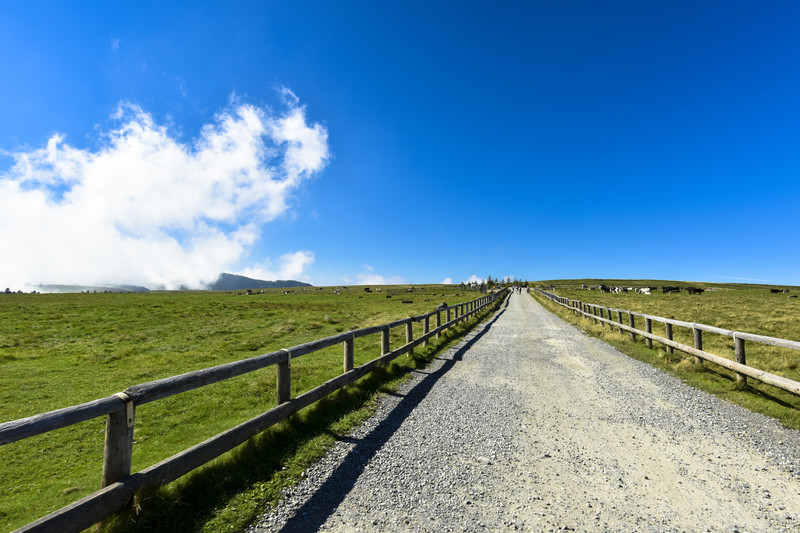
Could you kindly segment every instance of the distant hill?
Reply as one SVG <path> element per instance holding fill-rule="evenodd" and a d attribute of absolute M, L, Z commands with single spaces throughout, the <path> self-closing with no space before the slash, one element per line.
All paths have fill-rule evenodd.
<path fill-rule="evenodd" d="M 278 280 L 272 281 L 260 280 L 238 275 L 222 273 L 216 281 L 206 286 L 210 290 L 228 291 L 235 290 L 297 287 L 311 287 L 311 284 L 293 280 Z"/>

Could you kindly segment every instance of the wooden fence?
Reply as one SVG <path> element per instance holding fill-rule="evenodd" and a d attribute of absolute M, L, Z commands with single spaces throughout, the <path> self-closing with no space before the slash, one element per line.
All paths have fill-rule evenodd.
<path fill-rule="evenodd" d="M 130 387 L 123 392 L 101 399 L 0 424 L 0 446 L 102 416 L 107 416 L 101 490 L 20 528 L 18 532 L 70 532 L 83 530 L 121 510 L 136 491 L 166 484 L 209 462 L 293 414 L 341 388 L 363 377 L 379 366 L 387 364 L 397 357 L 427 343 L 434 336 L 439 337 L 444 330 L 493 304 L 506 295 L 507 289 L 471 301 L 437 309 L 429 313 L 379 325 L 343 333 L 267 354 L 141 384 Z M 141 405 L 267 367 L 277 365 L 277 406 L 253 418 L 158 463 L 135 473 L 130 473 L 136 406 Z M 290 398 L 291 382 L 290 360 L 341 343 L 344 355 L 344 373 L 294 398 Z M 381 333 L 381 356 L 357 368 L 353 368 L 355 338 Z M 405 326 L 406 344 L 390 351 L 390 329 Z M 423 322 L 423 335 L 414 339 L 412 326 L 414 322 Z M 435 316 L 435 328 L 430 330 L 430 320 Z"/>
<path fill-rule="evenodd" d="M 551 300 L 579 314 L 618 329 L 629 332 L 632 340 L 636 341 L 638 335 L 644 337 L 647 346 L 651 348 L 654 340 L 666 346 L 669 353 L 674 353 L 675 349 L 692 355 L 696 358 L 706 360 L 735 372 L 739 383 L 746 384 L 748 376 L 762 382 L 796 394 L 800 395 L 800 382 L 795 381 L 751 367 L 746 364 L 745 340 L 800 351 L 800 342 L 719 328 L 707 325 L 682 321 L 588 303 L 559 296 L 539 289 L 534 290 Z M 703 331 L 733 338 L 735 361 L 707 352 L 703 350 Z M 693 330 L 694 346 L 686 345 L 673 340 L 673 326 L 684 327 Z M 666 337 L 661 337 L 652 333 L 652 321 L 663 323 Z M 636 329 L 636 316 L 645 320 L 645 330 Z M 623 324 L 623 314 L 628 316 L 628 324 Z M 617 321 L 613 321 L 613 313 L 617 313 Z"/>

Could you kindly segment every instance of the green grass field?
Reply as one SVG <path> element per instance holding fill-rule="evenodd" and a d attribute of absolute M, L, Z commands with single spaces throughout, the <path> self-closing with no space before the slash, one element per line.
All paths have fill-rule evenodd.
<path fill-rule="evenodd" d="M 537 286 L 556 285 L 555 294 L 585 302 L 690 322 L 701 323 L 726 329 L 800 341 L 800 298 L 789 298 L 790 294 L 800 296 L 800 288 L 756 285 L 695 283 L 675 281 L 643 280 L 553 280 L 545 282 L 537 282 Z M 800 397 L 749 378 L 746 389 L 737 385 L 734 373 L 708 362 L 693 364 L 694 358 L 676 351 L 672 355 L 656 342 L 653 349 L 647 349 L 641 336 L 635 344 L 628 335 L 581 317 L 537 296 L 537 300 L 567 320 L 577 324 L 587 332 L 608 342 L 622 351 L 672 373 L 694 386 L 756 411 L 776 417 L 789 427 L 800 428 Z M 800 382 L 800 351 L 746 342 L 747 365 Z M 651 295 L 602 293 L 597 290 L 583 290 L 580 285 L 595 286 L 601 283 L 626 287 L 676 285 L 711 289 L 700 295 L 691 295 L 686 292 L 665 294 L 660 291 Z M 706 333 L 702 336 L 704 350 L 735 361 L 733 338 Z M 675 327 L 673 333 L 676 341 L 693 346 L 693 335 L 691 329 Z M 653 321 L 653 333 L 665 336 L 664 325 Z M 788 288 L 790 293 L 771 294 L 769 288 Z M 644 329 L 644 323 L 637 323 L 637 328 Z"/>
<path fill-rule="evenodd" d="M 387 291 L 366 293 L 362 287 L 350 287 L 336 295 L 333 288 L 297 290 L 293 295 L 276 289 L 248 296 L 221 292 L 154 292 L 142 294 L 0 294 L 0 423 L 108 396 L 136 384 L 254 356 L 338 333 L 428 312 L 442 301 L 452 304 L 478 298 L 478 293 L 460 292 L 457 286 L 428 286 L 387 299 Z M 0 528 L 14 529 L 97 490 L 101 474 L 105 419 L 100 418 L 0 447 Z M 134 437 L 133 471 L 140 470 L 275 406 L 275 368 L 270 368 L 138 407 Z M 335 427 L 354 423 L 367 412 L 357 410 L 379 391 L 435 350 L 418 350 L 417 359 L 401 357 L 391 368 L 338 396 L 345 407 L 326 405 L 264 436 L 256 446 L 274 448 L 277 443 L 284 447 L 275 455 L 285 462 L 273 477 L 300 475 L 285 464 L 301 464 L 319 455 L 332 437 L 319 436 L 318 423 L 305 424 L 316 416 Z M 342 347 L 335 347 L 292 360 L 292 395 L 305 391 L 342 372 Z M 230 491 L 246 493 L 253 509 L 274 498 L 277 489 L 254 479 L 243 485 L 241 472 Z M 356 339 L 355 366 L 380 356 L 380 335 Z M 209 530 L 228 530 L 224 502 L 215 516 L 199 518 L 218 523 Z M 200 525 L 179 518 L 164 529 L 197 529 Z M 393 328 L 391 343 L 393 348 L 405 343 L 404 328 Z M 174 504 L 162 503 L 155 516 L 175 515 Z M 183 482 L 184 494 L 201 491 L 199 483 Z M 422 323 L 415 324 L 414 336 L 422 334 Z M 238 468 L 227 459 L 226 473 Z M 277 468 L 271 462 L 265 467 L 262 460 L 256 468 Z M 234 507 L 246 504 L 231 496 Z M 150 498 L 169 500 L 162 494 Z M 123 529 L 134 522 L 114 526 Z M 148 529 L 160 526 L 150 521 Z"/>

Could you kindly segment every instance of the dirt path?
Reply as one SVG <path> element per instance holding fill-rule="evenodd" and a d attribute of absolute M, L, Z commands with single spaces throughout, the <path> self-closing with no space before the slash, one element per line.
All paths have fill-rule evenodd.
<path fill-rule="evenodd" d="M 287 495 L 279 510 L 260 519 L 250 531 L 565 531 L 800 531 L 800 433 L 782 428 L 773 420 L 746 411 L 688 387 L 665 374 L 629 358 L 548 313 L 527 294 L 513 294 L 506 309 L 419 375 L 399 395 L 387 398 L 372 421 L 341 441 L 327 458 L 308 471 L 307 479 Z"/>

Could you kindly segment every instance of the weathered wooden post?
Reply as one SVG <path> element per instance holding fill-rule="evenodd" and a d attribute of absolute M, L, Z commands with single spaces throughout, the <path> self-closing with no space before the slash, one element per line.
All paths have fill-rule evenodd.
<path fill-rule="evenodd" d="M 699 350 L 703 351 L 702 331 L 696 327 L 693 327 L 694 341 L 694 347 Z M 695 355 L 694 362 L 696 364 L 702 364 L 702 359 L 696 356 Z"/>
<path fill-rule="evenodd" d="M 648 317 L 645 320 L 647 333 L 653 334 L 652 333 L 652 319 Z M 647 343 L 648 348 L 653 348 L 652 339 L 648 337 L 646 340 L 646 345 Z"/>
<path fill-rule="evenodd" d="M 354 351 L 354 336 L 350 335 L 352 336 L 348 339 L 343 342 L 344 348 L 344 371 L 345 373 L 353 369 Z"/>
<path fill-rule="evenodd" d="M 446 310 L 446 323 L 449 323 L 451 320 L 451 309 L 449 306 Z"/>
<path fill-rule="evenodd" d="M 629 312 L 629 325 L 631 328 L 635 328 L 635 315 L 631 312 Z M 631 338 L 634 342 L 637 340 L 636 334 L 632 331 L 630 332 Z"/>
<path fill-rule="evenodd" d="M 735 353 L 736 361 L 742 365 L 746 365 L 746 358 L 744 340 L 745 339 L 741 338 L 734 332 L 735 349 Z M 737 373 L 737 383 L 741 385 L 747 385 L 747 376 L 743 374 Z"/>
<path fill-rule="evenodd" d="M 290 367 L 291 355 L 289 351 L 285 349 L 283 349 L 285 356 L 277 365 L 277 404 L 279 405 L 290 400 L 291 394 L 291 371 Z"/>
<path fill-rule="evenodd" d="M 436 336 L 438 340 L 441 336 L 441 332 L 439 329 L 441 326 L 441 313 L 438 309 L 436 312 L 436 320 L 435 322 L 437 331 Z"/>
<path fill-rule="evenodd" d="M 666 338 L 669 340 L 673 340 L 673 337 L 672 324 L 668 322 L 665 323 Z M 671 354 L 674 353 L 674 348 L 670 346 L 667 346 L 667 352 Z"/>
<path fill-rule="evenodd" d="M 622 310 L 617 310 L 618 318 L 618 323 L 621 324 L 623 323 Z M 618 328 L 619 333 L 621 334 L 623 333 L 623 329 L 622 328 Z"/>
<path fill-rule="evenodd" d="M 430 326 L 429 321 L 430 316 L 429 315 L 425 315 L 423 323 L 423 334 L 426 335 L 430 332 L 429 327 Z M 428 346 L 429 342 L 427 338 L 423 342 L 423 346 Z"/>
<path fill-rule="evenodd" d="M 389 353 L 390 349 L 390 328 L 387 326 L 381 330 L 381 355 L 385 355 Z"/>
<path fill-rule="evenodd" d="M 412 343 L 413 339 L 413 320 L 410 316 L 405 324 L 406 338 L 406 344 Z M 407 358 L 413 355 L 413 348 L 406 353 Z"/>
<path fill-rule="evenodd" d="M 103 469 L 101 479 L 101 487 L 106 487 L 130 475 L 134 427 L 135 407 L 130 397 L 124 393 L 115 394 L 125 403 L 121 410 L 108 414 L 106 418 L 106 424 Z"/>

